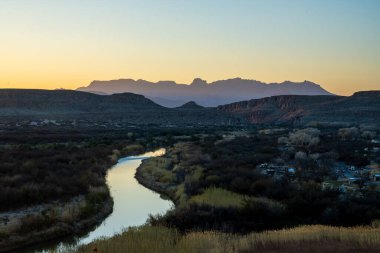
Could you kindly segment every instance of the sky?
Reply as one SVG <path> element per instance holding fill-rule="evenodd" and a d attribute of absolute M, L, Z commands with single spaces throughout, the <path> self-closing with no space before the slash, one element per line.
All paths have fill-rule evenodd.
<path fill-rule="evenodd" d="M 318 83 L 331 92 L 343 95 L 349 95 L 358 90 L 380 90 L 380 1 L 375 0 L 190 0 L 5 0 L 0 0 L 0 88 L 31 88 L 48 89 L 63 88 L 72 89 L 87 85 L 94 80 L 108 80 L 124 78 L 143 79 L 151 81 L 172 80 L 182 83 L 190 83 L 196 76 L 211 81 L 238 77 L 268 82 L 297 81 L 309 80 Z"/>

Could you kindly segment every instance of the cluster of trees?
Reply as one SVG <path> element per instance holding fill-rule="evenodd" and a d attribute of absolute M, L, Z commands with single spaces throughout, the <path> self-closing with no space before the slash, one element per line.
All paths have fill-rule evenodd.
<path fill-rule="evenodd" d="M 80 194 L 87 194 L 90 186 L 96 187 L 105 186 L 105 177 L 106 171 L 111 165 L 111 161 L 110 156 L 115 148 L 114 145 L 97 144 L 83 145 L 79 147 L 75 144 L 65 145 L 49 144 L 35 146 L 29 145 L 13 145 L 2 149 L 0 153 L 0 210 L 5 210 L 44 202 L 54 200 L 64 200 Z"/>
<path fill-rule="evenodd" d="M 343 140 L 352 140 L 363 139 L 370 140 L 374 139 L 378 137 L 377 132 L 378 129 L 376 127 L 362 126 L 361 127 L 357 127 L 341 128 L 338 130 L 338 136 Z"/>
<path fill-rule="evenodd" d="M 237 138 L 228 142 L 215 145 L 208 145 L 203 148 L 203 153 L 209 153 L 212 158 L 210 162 L 204 165 L 207 167 L 205 178 L 201 185 L 204 188 L 212 186 L 220 187 L 226 189 L 240 193 L 254 195 L 262 190 L 262 185 L 269 185 L 273 184 L 267 180 L 268 179 L 256 171 L 256 166 L 260 164 L 271 160 L 279 156 L 280 152 L 276 146 L 276 139 L 270 136 L 262 135 L 250 137 L 251 138 L 243 137 Z"/>
<path fill-rule="evenodd" d="M 337 160 L 344 162 L 349 165 L 353 165 L 359 167 L 363 167 L 369 165 L 371 161 L 371 150 L 377 145 L 374 143 L 372 143 L 371 139 L 366 138 L 361 135 L 351 134 L 354 133 L 359 132 L 359 130 L 355 130 L 355 128 L 344 128 L 338 130 L 332 134 L 323 135 L 323 140 L 317 147 L 316 152 L 333 152 L 337 154 Z M 361 132 L 365 135 L 365 131 Z M 344 135 L 341 134 L 344 133 Z"/>
<path fill-rule="evenodd" d="M 368 141 L 358 139 L 344 140 L 337 134 L 338 130 L 328 131 L 309 128 L 292 131 L 288 134 L 280 133 L 261 133 L 253 134 L 248 137 L 239 137 L 229 141 L 220 141 L 220 136 L 213 135 L 193 142 L 192 154 L 199 154 L 193 150 L 201 149 L 203 154 L 208 154 L 209 159 L 191 159 L 191 166 L 198 165 L 204 169 L 201 177 L 194 176 L 191 170 L 184 172 L 177 180 L 176 184 L 183 182 L 185 186 L 184 192 L 189 197 L 201 194 L 207 189 L 214 187 L 225 189 L 248 197 L 241 207 L 222 207 L 204 203 L 189 203 L 175 209 L 163 216 L 151 217 L 150 223 L 177 227 L 184 231 L 191 229 L 216 229 L 228 232 L 247 232 L 253 230 L 263 230 L 303 224 L 325 224 L 347 226 L 362 224 L 368 224 L 380 217 L 380 194 L 376 192 L 364 192 L 360 195 L 343 194 L 337 190 L 322 190 L 321 183 L 326 176 L 331 176 L 333 164 L 339 159 L 351 164 L 367 164 L 369 160 L 362 160 L 367 156 L 354 154 L 355 150 L 362 150 L 368 146 Z M 257 172 L 256 166 L 270 161 L 280 164 L 295 162 L 295 166 L 302 168 L 297 175 L 297 180 L 293 181 L 285 176 L 280 180 L 269 177 Z M 281 204 L 285 208 L 279 208 L 261 203 L 253 202 L 249 197 L 269 199 Z M 188 158 L 182 154 L 183 165 Z"/>
<path fill-rule="evenodd" d="M 292 189 L 287 197 L 280 201 L 285 208 L 280 208 L 258 203 L 247 199 L 241 208 L 231 207 L 215 207 L 206 203 L 202 204 L 191 204 L 169 211 L 166 215 L 151 216 L 149 222 L 153 225 L 161 225 L 171 227 L 176 227 L 182 231 L 197 230 L 220 230 L 224 232 L 234 232 L 245 233 L 251 231 L 261 231 L 271 229 L 277 229 L 294 226 L 302 224 L 321 224 L 341 226 L 354 226 L 360 224 L 369 224 L 375 219 L 380 218 L 380 198 L 378 194 L 373 193 L 369 193 L 361 197 L 354 197 L 340 198 L 340 193 L 333 191 L 321 191 L 320 185 L 313 183 L 306 183 L 298 190 Z M 277 185 L 272 185 L 272 187 L 277 187 Z"/>
<path fill-rule="evenodd" d="M 125 132 L 117 132 L 111 133 L 96 131 L 72 131 L 52 132 L 48 130 L 35 131 L 31 132 L 22 130 L 15 132 L 0 132 L 0 211 L 3 211 L 56 200 L 64 201 L 80 194 L 88 195 L 90 187 L 106 187 L 105 177 L 107 169 L 115 162 L 115 155 L 123 155 L 116 150 L 132 152 L 124 148 L 136 142 Z"/>
<path fill-rule="evenodd" d="M 90 187 L 101 187 L 106 185 L 105 176 L 108 169 L 122 156 L 132 155 L 141 153 L 148 149 L 152 149 L 171 145 L 178 141 L 173 137 L 188 134 L 195 135 L 198 130 L 190 129 L 132 128 L 134 129 L 116 130 L 111 131 L 94 129 L 60 130 L 47 129 L 35 130 L 0 131 L 0 211 L 48 202 L 54 200 L 66 200 L 80 194 L 88 195 Z M 204 129 L 203 132 L 208 133 L 214 129 Z"/>
<path fill-rule="evenodd" d="M 340 161 L 352 166 L 363 167 L 370 164 L 371 160 L 377 161 L 372 150 L 377 144 L 371 141 L 377 136 L 377 128 L 361 126 L 360 127 L 341 128 L 339 129 L 334 128 L 320 129 L 310 128 L 290 131 L 288 136 L 280 136 L 278 139 L 278 145 L 282 148 L 281 157 L 281 161 L 290 162 L 295 162 L 295 165 L 301 170 L 298 170 L 298 176 L 304 180 L 311 180 L 322 181 L 325 176 L 334 177 L 332 170 L 335 162 Z"/>

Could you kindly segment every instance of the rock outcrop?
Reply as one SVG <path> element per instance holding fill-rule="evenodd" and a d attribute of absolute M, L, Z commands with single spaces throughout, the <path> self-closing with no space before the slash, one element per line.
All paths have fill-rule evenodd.
<path fill-rule="evenodd" d="M 219 106 L 218 110 L 243 118 L 254 124 L 292 123 L 305 124 L 314 121 L 328 123 L 372 123 L 376 124 L 380 123 L 380 91 L 367 91 L 356 93 L 350 97 L 336 96 L 275 96 L 261 99 L 257 99 Z"/>

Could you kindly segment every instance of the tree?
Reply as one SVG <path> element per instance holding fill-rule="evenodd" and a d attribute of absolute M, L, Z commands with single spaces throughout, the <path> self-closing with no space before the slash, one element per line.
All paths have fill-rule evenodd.
<path fill-rule="evenodd" d="M 371 131 L 364 131 L 363 133 L 362 131 L 362 135 L 361 133 L 362 138 L 370 140 L 375 138 L 376 137 L 376 133 Z"/>
<path fill-rule="evenodd" d="M 311 149 L 319 144 L 320 140 L 319 138 L 320 132 L 318 129 L 312 128 L 308 128 L 306 129 L 298 130 L 295 132 L 289 134 L 289 139 L 290 143 L 296 147 L 306 150 L 310 151 Z"/>
<path fill-rule="evenodd" d="M 352 128 L 342 128 L 338 130 L 338 134 L 343 140 L 347 140 L 356 139 L 359 135 L 359 129 L 355 127 L 350 127 Z"/>

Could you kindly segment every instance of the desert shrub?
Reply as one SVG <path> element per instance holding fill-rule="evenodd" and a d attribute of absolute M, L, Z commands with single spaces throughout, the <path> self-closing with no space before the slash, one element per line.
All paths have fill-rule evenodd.
<path fill-rule="evenodd" d="M 101 209 L 103 205 L 105 200 L 108 198 L 109 194 L 108 188 L 106 187 L 90 187 L 89 192 L 86 196 L 85 203 L 81 208 L 80 214 L 81 212 L 81 217 L 87 217 L 95 213 Z"/>
<path fill-rule="evenodd" d="M 200 182 L 195 176 L 191 175 L 187 175 L 185 178 L 184 185 L 185 194 L 189 195 L 189 196 L 193 195 L 198 194 L 201 189 L 200 186 L 201 183 Z"/>

